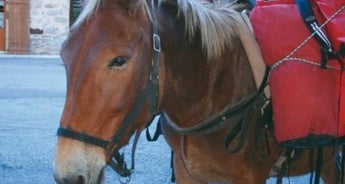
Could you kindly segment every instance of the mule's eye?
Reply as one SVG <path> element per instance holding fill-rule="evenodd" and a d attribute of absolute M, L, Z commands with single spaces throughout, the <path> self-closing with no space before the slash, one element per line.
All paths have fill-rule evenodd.
<path fill-rule="evenodd" d="M 127 58 L 123 57 L 124 56 L 121 56 L 114 58 L 109 62 L 108 66 L 109 68 L 116 67 L 120 67 L 124 65 L 127 61 Z"/>

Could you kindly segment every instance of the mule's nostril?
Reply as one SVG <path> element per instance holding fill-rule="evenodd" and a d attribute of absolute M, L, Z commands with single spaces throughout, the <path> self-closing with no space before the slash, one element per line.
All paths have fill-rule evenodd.
<path fill-rule="evenodd" d="M 59 184 L 85 184 L 86 182 L 85 178 L 84 177 L 80 175 L 81 176 L 66 176 L 61 178 L 55 177 L 55 181 Z"/>
<path fill-rule="evenodd" d="M 75 183 L 80 184 L 85 184 L 86 182 L 85 183 L 85 178 L 84 177 L 80 175 L 78 178 L 78 181 Z"/>

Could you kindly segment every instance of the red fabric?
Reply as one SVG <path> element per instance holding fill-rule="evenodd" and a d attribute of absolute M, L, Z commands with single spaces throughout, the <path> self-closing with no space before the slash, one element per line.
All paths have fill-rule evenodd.
<path fill-rule="evenodd" d="M 330 22 L 327 26 L 328 33 L 331 40 L 335 49 L 338 50 L 341 42 L 345 43 L 345 11 L 341 11 L 340 14 L 330 21 Z M 328 18 L 335 12 L 343 6 L 345 5 L 345 0 L 314 0 L 318 7 L 323 17 Z"/>
<path fill-rule="evenodd" d="M 343 72 L 339 70 L 329 69 L 322 69 L 316 65 L 293 61 L 291 59 L 272 70 L 269 82 L 271 91 L 274 117 L 275 135 L 279 142 L 301 139 L 313 135 L 328 135 L 338 138 L 345 135 L 345 78 Z M 258 0 L 257 5 L 251 13 L 251 19 L 255 35 L 260 46 L 265 61 L 267 65 L 272 66 L 290 53 L 296 48 L 311 34 L 304 23 L 299 13 L 294 0 Z M 336 50 L 339 49 L 341 43 L 345 43 L 345 9 L 328 23 L 324 29 Z M 340 7 L 345 6 L 345 0 L 311 0 L 314 12 L 320 24 L 321 24 L 337 11 Z M 292 57 L 301 58 L 311 61 L 316 64 L 320 64 L 320 47 L 313 37 L 305 45 L 292 55 Z M 328 64 L 332 66 L 340 68 L 339 62 L 330 60 Z M 341 61 L 345 62 L 345 58 Z"/>

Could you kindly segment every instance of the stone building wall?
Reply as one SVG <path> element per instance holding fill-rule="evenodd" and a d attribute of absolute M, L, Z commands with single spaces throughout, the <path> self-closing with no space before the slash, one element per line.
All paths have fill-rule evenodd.
<path fill-rule="evenodd" d="M 30 0 L 30 50 L 31 54 L 46 54 L 50 55 L 59 54 L 62 42 L 66 39 L 69 31 L 69 0 Z"/>

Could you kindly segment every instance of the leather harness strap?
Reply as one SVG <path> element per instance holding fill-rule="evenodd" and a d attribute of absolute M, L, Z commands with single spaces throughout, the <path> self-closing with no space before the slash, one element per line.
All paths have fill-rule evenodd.
<path fill-rule="evenodd" d="M 245 138 L 247 134 L 250 118 L 246 117 L 249 113 L 254 115 L 253 110 L 261 110 L 261 108 L 266 102 L 266 98 L 264 94 L 264 90 L 267 85 L 267 82 L 270 70 L 267 66 L 264 77 L 260 86 L 258 90 L 253 93 L 235 104 L 231 104 L 227 106 L 222 110 L 209 118 L 193 126 L 189 127 L 182 127 L 175 123 L 169 116 L 166 112 L 162 111 L 161 115 L 161 119 L 162 123 L 166 123 L 179 133 L 185 135 L 202 135 L 212 133 L 217 131 L 229 125 L 230 121 L 226 121 L 229 119 L 241 115 L 241 121 L 237 122 L 237 123 L 227 136 L 225 140 L 225 147 L 228 148 L 230 153 L 235 153 L 241 149 L 244 143 Z M 241 133 L 240 140 L 234 148 L 230 149 L 229 147 L 232 142 L 239 133 Z"/>
<path fill-rule="evenodd" d="M 171 119 L 167 113 L 163 111 L 161 114 L 161 119 L 164 123 L 168 123 L 174 130 L 182 134 L 187 135 L 199 135 L 208 134 L 219 130 L 227 126 L 226 120 L 242 113 L 248 109 L 254 107 L 258 109 L 264 104 L 265 98 L 263 94 L 265 89 L 270 71 L 267 66 L 265 74 L 259 89 L 245 98 L 234 104 L 227 105 L 224 109 L 219 112 L 203 121 L 196 124 L 196 125 L 189 127 L 182 127 L 178 125 Z"/>

